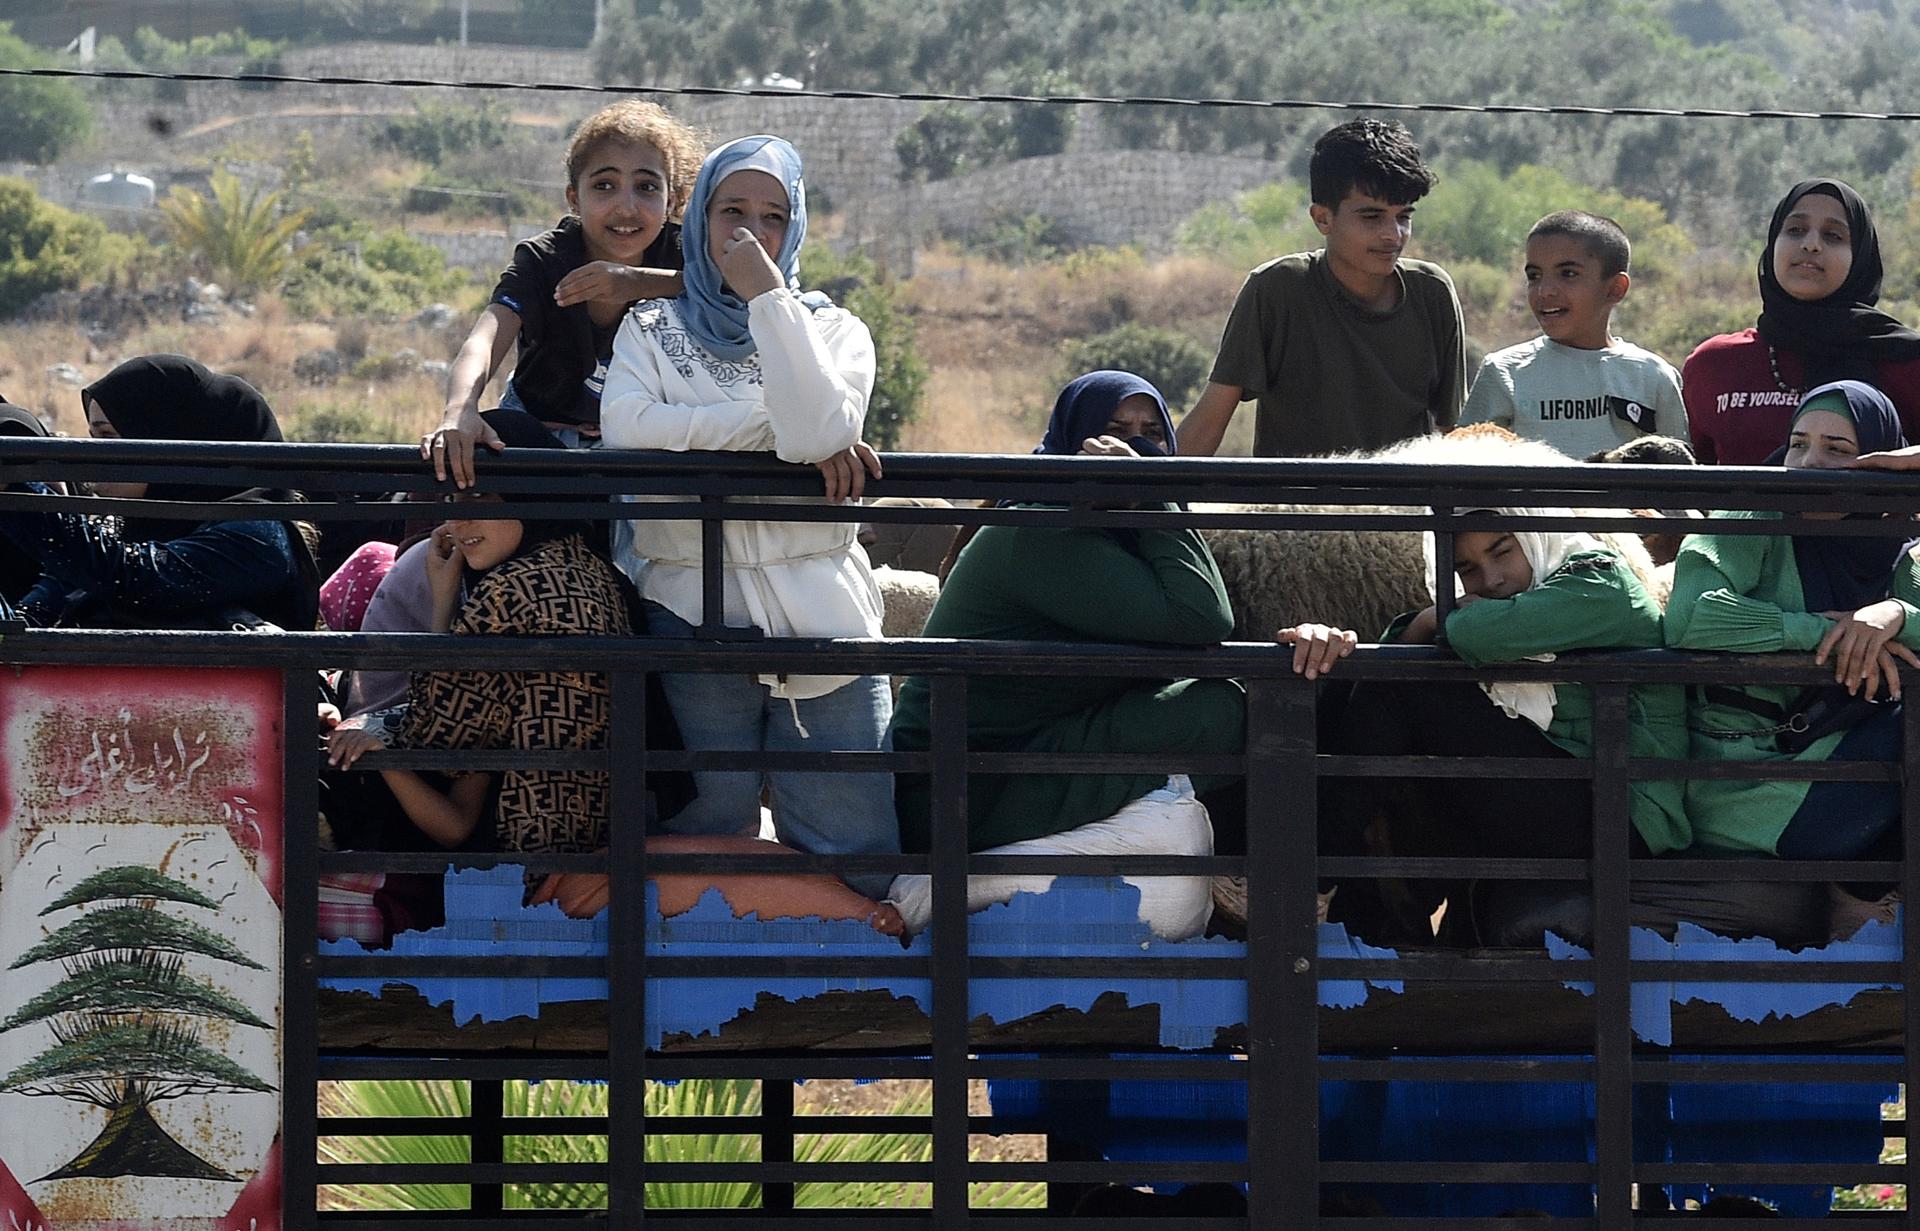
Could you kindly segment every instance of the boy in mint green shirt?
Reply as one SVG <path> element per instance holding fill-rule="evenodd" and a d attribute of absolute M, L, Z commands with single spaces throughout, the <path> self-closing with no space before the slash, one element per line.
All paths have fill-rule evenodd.
<path fill-rule="evenodd" d="M 1489 354 L 1483 361 L 1460 417 L 1463 424 L 1494 422 L 1525 438 L 1544 441 L 1574 458 L 1583 458 L 1652 433 L 1687 439 L 1688 427 L 1678 372 L 1660 356 L 1611 335 L 1611 314 L 1630 290 L 1630 243 L 1613 220 L 1573 209 L 1547 215 L 1534 225 L 1526 241 L 1525 268 L 1528 303 L 1543 333 L 1533 340 Z"/>

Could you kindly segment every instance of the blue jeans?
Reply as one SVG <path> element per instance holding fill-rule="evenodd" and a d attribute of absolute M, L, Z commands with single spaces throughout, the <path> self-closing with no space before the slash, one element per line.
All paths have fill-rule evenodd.
<path fill-rule="evenodd" d="M 1784 859 L 1851 859 L 1864 857 L 1877 841 L 1892 832 L 1900 819 L 1901 790 L 1895 782 L 1815 782 L 1776 842 L 1776 853 Z M 1902 741 L 1902 704 L 1888 704 L 1879 712 L 1848 731 L 1828 761 L 1899 761 Z M 1898 854 L 1876 854 L 1882 858 L 1898 858 Z"/>
<path fill-rule="evenodd" d="M 749 675 L 718 673 L 671 673 L 660 676 L 688 750 L 851 751 L 890 750 L 891 693 L 885 676 L 863 676 L 824 696 L 788 702 Z M 899 853 L 900 847 L 891 773 L 695 771 L 696 800 L 663 823 L 668 832 L 687 834 L 755 833 L 763 784 L 768 789 L 777 835 L 782 842 L 809 853 Z M 693 627 L 665 608 L 649 604 L 647 632 L 655 637 L 692 637 Z M 845 878 L 855 890 L 877 899 L 885 895 L 893 876 L 883 873 Z"/>

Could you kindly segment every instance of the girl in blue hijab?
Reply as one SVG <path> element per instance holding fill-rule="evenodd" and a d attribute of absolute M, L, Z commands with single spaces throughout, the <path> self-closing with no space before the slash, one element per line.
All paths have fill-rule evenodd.
<path fill-rule="evenodd" d="M 808 222 L 801 158 L 788 141 L 764 134 L 727 143 L 710 153 L 696 177 L 682 229 L 684 293 L 634 305 L 615 340 L 601 407 L 603 440 L 616 448 L 771 452 L 783 460 L 821 468 L 829 501 L 859 495 L 871 450 L 856 454 L 876 371 L 872 336 L 856 315 L 798 287 L 799 262 Z M 720 626 L 757 629 L 771 637 L 837 638 L 881 636 L 881 599 L 854 522 L 800 522 L 778 518 L 782 498 L 764 520 L 724 522 L 722 610 L 708 611 L 704 597 L 700 523 L 646 519 L 628 522 L 618 559 L 650 602 L 647 631 L 654 636 L 712 636 Z M 691 750 L 872 751 L 883 748 L 892 703 L 884 675 L 675 674 L 661 676 L 686 743 Z M 781 841 L 813 854 L 881 854 L 899 851 L 890 774 L 696 771 L 697 799 L 665 823 L 671 832 L 705 835 L 755 833 L 766 793 Z M 885 895 L 890 875 L 849 876 L 849 884 L 871 898 Z"/>
<path fill-rule="evenodd" d="M 758 348 L 750 329 L 748 303 L 755 293 L 778 286 L 792 290 L 810 312 L 831 306 L 824 293 L 799 293 L 799 255 L 806 236 L 808 216 L 800 155 L 789 142 L 776 136 L 758 135 L 739 139 L 717 148 L 703 163 L 690 198 L 683 231 L 683 248 L 689 257 L 684 275 L 685 291 L 674 301 L 682 321 L 694 339 L 719 358 L 738 361 L 754 354 Z M 729 285 L 729 273 L 737 268 L 755 276 L 746 294 Z M 757 172 L 772 182 L 759 184 L 757 193 L 733 178 L 743 172 Z M 761 249 L 761 260 L 742 248 L 744 228 Z M 767 188 L 776 188 L 785 205 L 768 194 Z"/>

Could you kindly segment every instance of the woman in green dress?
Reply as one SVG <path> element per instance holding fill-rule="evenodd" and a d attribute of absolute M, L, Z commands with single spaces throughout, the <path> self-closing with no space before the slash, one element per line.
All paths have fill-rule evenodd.
<path fill-rule="evenodd" d="M 1900 683 L 1896 661 L 1920 667 L 1920 564 L 1898 537 L 1696 534 L 1688 538 L 1679 555 L 1666 620 L 1666 643 L 1674 648 L 1751 653 L 1806 651 L 1835 671 L 1835 684 L 1809 690 L 1793 686 L 1708 686 L 1692 689 L 1688 708 L 1693 753 L 1697 758 L 1736 761 L 1892 760 L 1900 757 Z M 1809 859 L 1896 857 L 1900 795 L 1895 783 L 1775 781 L 1704 779 L 1687 783 L 1686 802 L 1698 846 Z M 1862 452 L 1896 449 L 1905 445 L 1896 411 L 1884 393 L 1858 381 L 1840 381 L 1816 388 L 1803 398 L 1777 461 L 1790 468 L 1843 470 Z M 1772 513 L 1737 512 L 1718 515 L 1729 521 L 1772 518 Z"/>

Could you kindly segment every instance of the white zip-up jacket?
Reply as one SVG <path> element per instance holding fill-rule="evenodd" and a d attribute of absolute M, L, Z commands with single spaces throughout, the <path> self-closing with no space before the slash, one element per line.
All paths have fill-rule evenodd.
<path fill-rule="evenodd" d="M 749 301 L 749 325 L 758 353 L 736 362 L 712 355 L 686 331 L 671 300 L 647 300 L 632 306 L 616 337 L 600 408 L 603 440 L 611 448 L 771 451 L 786 461 L 813 465 L 858 442 L 876 371 L 872 337 L 863 322 L 840 307 L 810 311 L 793 291 L 781 287 Z M 755 625 L 774 637 L 878 637 L 881 633 L 881 600 L 854 522 L 731 521 L 724 523 L 726 623 Z M 696 626 L 703 620 L 700 523 L 636 519 L 621 564 L 645 596 Z M 823 696 L 850 681 L 852 676 L 761 676 L 777 697 L 801 699 Z M 814 499 L 761 497 L 760 503 L 819 503 Z M 656 496 L 632 500 L 677 500 L 683 497 Z"/>

